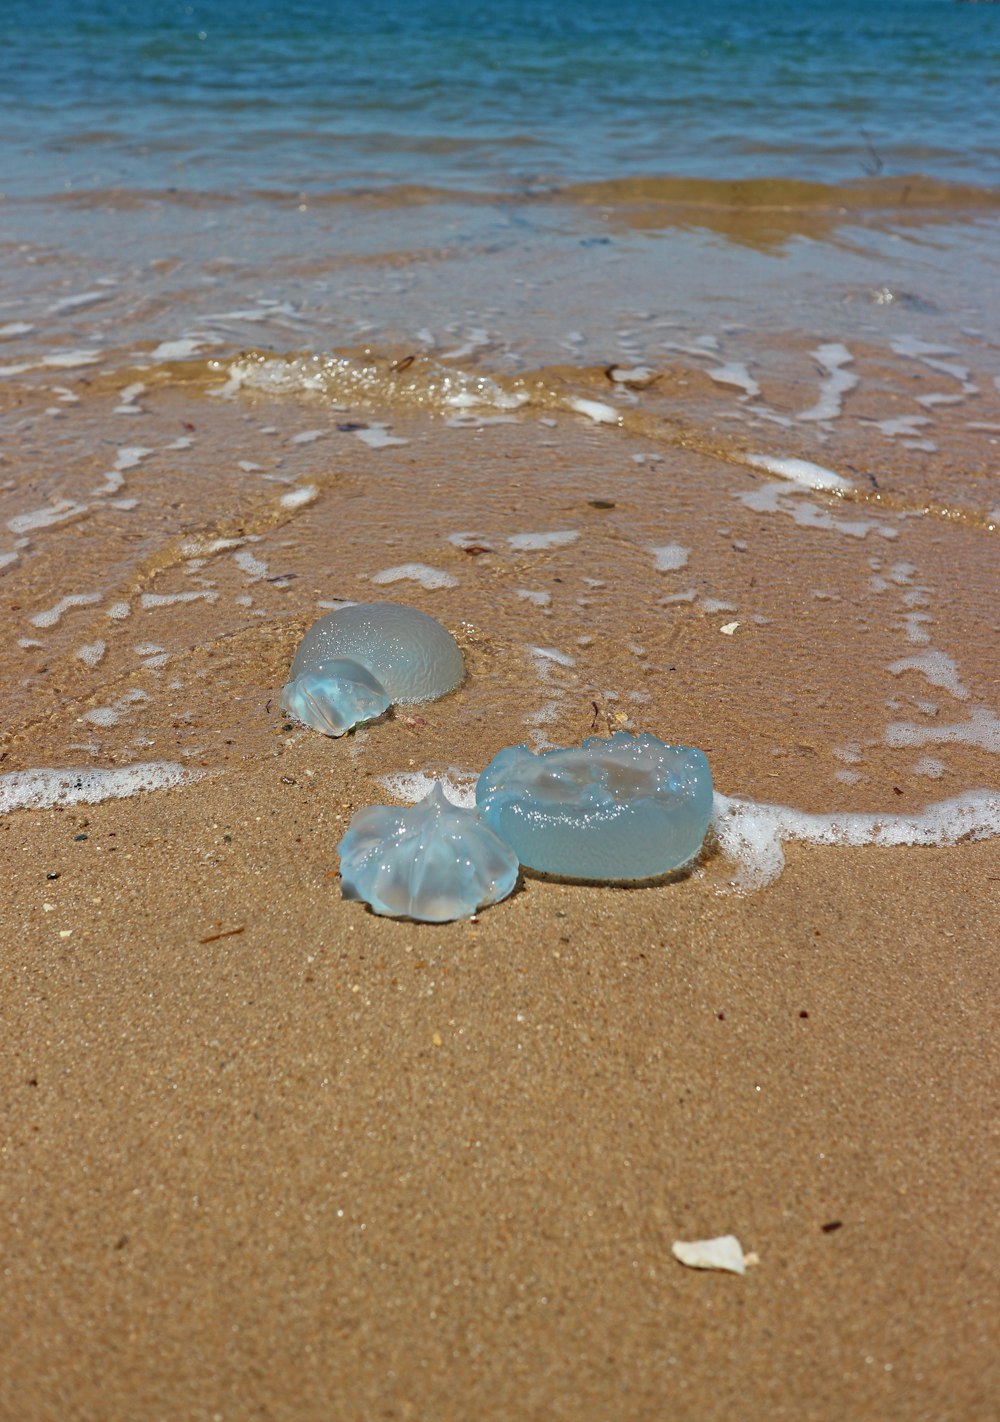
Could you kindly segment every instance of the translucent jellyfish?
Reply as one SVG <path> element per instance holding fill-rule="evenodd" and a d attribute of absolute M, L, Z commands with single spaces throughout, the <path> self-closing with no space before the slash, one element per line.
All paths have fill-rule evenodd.
<path fill-rule="evenodd" d="M 666 744 L 649 734 L 634 736 L 619 731 L 607 739 L 591 736 L 579 747 L 557 748 L 535 755 L 525 744 L 501 751 L 479 776 L 476 792 L 477 805 L 484 820 L 512 847 L 522 864 L 536 870 L 584 880 L 611 881 L 637 880 L 660 875 L 684 864 L 698 852 L 710 823 L 713 799 L 711 772 L 703 751 Z"/>
<path fill-rule="evenodd" d="M 367 603 L 340 608 L 321 617 L 305 634 L 292 661 L 290 679 L 281 692 L 281 708 L 306 725 L 332 736 L 339 736 L 358 723 L 381 715 L 390 704 L 433 700 L 460 685 L 465 673 L 463 657 L 454 639 L 437 620 L 413 608 L 390 603 Z"/>
<path fill-rule="evenodd" d="M 409 808 L 374 806 L 357 811 L 339 845 L 343 897 L 367 901 L 377 914 L 433 922 L 446 922 L 475 913 L 477 908 L 501 901 L 513 891 L 520 870 L 514 851 L 485 824 L 476 810 L 461 809 L 448 801 L 438 782 L 422 802 Z"/>

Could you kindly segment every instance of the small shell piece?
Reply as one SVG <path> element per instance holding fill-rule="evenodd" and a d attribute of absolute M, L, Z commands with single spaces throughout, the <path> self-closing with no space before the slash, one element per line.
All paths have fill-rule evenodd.
<path fill-rule="evenodd" d="M 557 748 L 535 755 L 525 744 L 501 751 L 480 775 L 476 790 L 476 803 L 485 821 L 512 847 L 523 865 L 542 872 L 591 881 L 629 881 L 658 876 L 684 864 L 698 852 L 709 825 L 713 802 L 711 773 L 703 751 L 666 744 L 649 734 L 634 736 L 619 731 L 609 738 L 590 737 L 579 747 Z"/>
<path fill-rule="evenodd" d="M 518 879 L 519 863 L 511 848 L 483 823 L 477 811 L 459 808 L 447 800 L 439 781 L 421 803 L 407 808 L 376 806 L 357 811 L 338 847 L 344 898 L 366 900 L 377 914 L 429 922 L 446 922 L 475 913 L 477 908 L 501 901 L 511 893 Z"/>
<path fill-rule="evenodd" d="M 741 1275 L 745 1274 L 748 1260 L 737 1238 L 731 1234 L 706 1240 L 692 1241 L 677 1241 L 672 1244 L 672 1253 L 679 1262 L 690 1268 L 709 1269 L 735 1273 Z"/>

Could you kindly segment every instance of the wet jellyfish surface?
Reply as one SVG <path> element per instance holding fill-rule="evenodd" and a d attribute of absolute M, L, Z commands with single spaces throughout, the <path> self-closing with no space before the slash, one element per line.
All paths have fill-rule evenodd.
<path fill-rule="evenodd" d="M 700 850 L 712 814 L 712 780 L 707 758 L 699 749 L 668 745 L 649 734 L 635 736 L 620 731 L 608 738 L 590 737 L 580 747 L 558 748 L 535 754 L 525 744 L 505 749 L 490 762 L 477 781 L 476 802 L 483 819 L 510 845 L 524 866 L 543 872 L 592 881 L 628 881 L 658 876 L 685 864 Z"/>
<path fill-rule="evenodd" d="M 513 891 L 520 869 L 515 852 L 483 822 L 477 811 L 459 808 L 447 800 L 439 782 L 423 801 L 412 807 L 371 806 L 357 812 L 337 848 L 341 858 L 342 891 L 345 898 L 365 900 L 377 914 L 429 922 L 446 922 L 472 914 L 479 908 L 501 901 Z"/>
<path fill-rule="evenodd" d="M 438 698 L 459 685 L 466 675 L 462 654 L 452 635 L 435 619 L 415 609 L 392 603 L 366 603 L 340 608 L 321 617 L 304 635 L 292 663 L 289 680 L 282 690 L 280 704 L 286 714 L 330 736 L 340 736 L 360 722 L 378 717 L 392 704 L 424 701 Z"/>

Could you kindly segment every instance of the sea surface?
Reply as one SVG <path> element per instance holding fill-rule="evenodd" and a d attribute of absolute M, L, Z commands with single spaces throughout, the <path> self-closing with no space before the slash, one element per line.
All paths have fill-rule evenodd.
<path fill-rule="evenodd" d="M 736 0 L 623 0 L 612 7 L 595 0 L 539 6 L 523 0 L 413 0 L 360 7 L 345 0 L 247 0 L 238 6 L 109 0 L 7 0 L 0 16 L 0 111 L 5 137 L 4 189 L 19 196 L 112 187 L 180 187 L 209 192 L 272 188 L 316 194 L 414 184 L 509 194 L 541 186 L 655 174 L 709 178 L 801 178 L 834 185 L 875 173 L 924 175 L 987 186 L 1000 180 L 1000 9 L 949 0 L 838 0 L 766 0 L 749 6 Z"/>
<path fill-rule="evenodd" d="M 827 809 L 895 809 L 995 784 L 1000 728 L 996 661 L 1000 434 L 1000 6 L 941 0 L 820 3 L 429 4 L 245 3 L 237 7 L 9 0 L 0 10 L 0 570 L 10 612 L 0 652 L 10 689 L 5 766 L 125 766 L 153 758 L 212 767 L 254 740 L 302 626 L 338 600 L 402 596 L 507 652 L 481 664 L 464 703 L 485 718 L 503 706 L 503 737 L 544 745 L 625 726 L 714 747 L 722 789 Z M 214 698 L 219 657 L 256 690 Z"/>

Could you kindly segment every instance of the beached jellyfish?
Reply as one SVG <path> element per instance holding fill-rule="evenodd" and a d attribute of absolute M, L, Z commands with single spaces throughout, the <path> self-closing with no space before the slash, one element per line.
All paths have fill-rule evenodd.
<path fill-rule="evenodd" d="M 503 750 L 490 763 L 477 780 L 476 801 L 483 818 L 514 850 L 523 865 L 539 871 L 585 880 L 612 881 L 637 880 L 660 875 L 683 865 L 698 852 L 708 828 L 713 802 L 712 781 L 707 759 L 701 750 L 666 744 L 650 734 L 635 736 L 620 731 L 608 738 L 590 737 L 580 747 L 556 748 L 536 755 L 525 744 Z"/>
<path fill-rule="evenodd" d="M 517 857 L 510 847 L 487 826 L 475 810 L 461 809 L 446 799 L 439 781 L 423 801 L 412 807 L 373 806 L 357 811 L 338 846 L 344 898 L 365 900 L 377 914 L 433 922 L 445 922 L 473 914 L 478 908 L 501 901 L 512 892 L 520 872 Z"/>
<path fill-rule="evenodd" d="M 305 634 L 293 659 L 289 682 L 282 688 L 281 709 L 301 722 L 328 735 L 339 736 L 358 723 L 381 715 L 391 704 L 434 700 L 459 685 L 466 674 L 462 654 L 454 639 L 437 620 L 411 607 L 388 603 L 369 603 L 346 606 L 322 616 Z"/>

